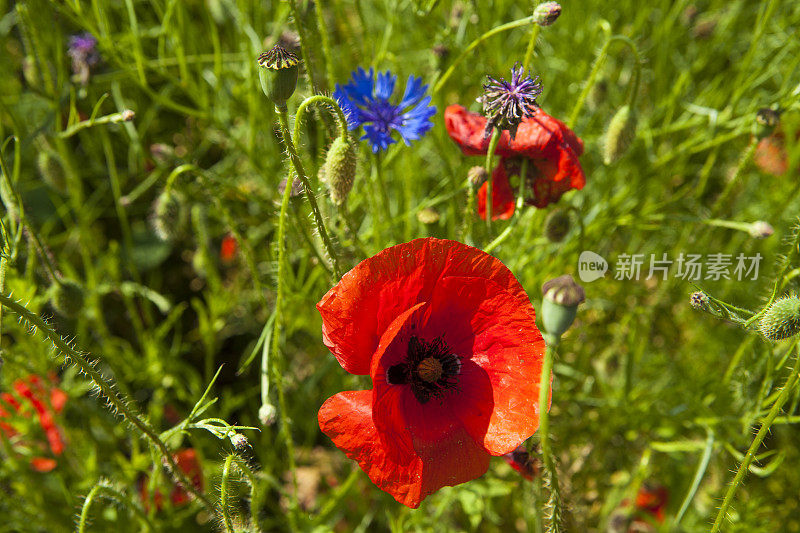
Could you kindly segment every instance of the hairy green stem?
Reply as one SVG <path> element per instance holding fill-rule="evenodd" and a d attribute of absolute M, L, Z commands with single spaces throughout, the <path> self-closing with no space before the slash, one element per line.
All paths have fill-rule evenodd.
<path fill-rule="evenodd" d="M 333 244 L 327 231 L 318 206 L 315 195 L 305 171 L 301 160 L 297 152 L 289 130 L 287 108 L 276 107 L 280 122 L 284 143 L 289 155 L 291 162 L 295 169 L 297 175 L 303 183 L 315 222 L 316 227 L 322 239 L 325 250 L 331 262 L 335 278 L 338 280 L 342 274 L 337 256 L 334 249 Z M 284 197 L 291 192 L 291 175 L 287 180 L 287 184 Z"/>
<path fill-rule="evenodd" d="M 184 488 L 200 501 L 207 510 L 213 514 L 216 512 L 214 504 L 201 492 L 194 485 L 177 465 L 169 449 L 150 425 L 137 414 L 138 410 L 131 400 L 124 398 L 115 390 L 114 385 L 95 369 L 95 365 L 87 359 L 84 354 L 74 349 L 39 316 L 31 312 L 25 307 L 7 296 L 0 294 L 0 303 L 43 332 L 46 336 L 61 353 L 91 379 L 102 395 L 106 397 L 111 407 L 123 416 L 139 433 L 147 438 L 158 450 L 163 460 L 168 464 L 170 472 Z"/>
<path fill-rule="evenodd" d="M 727 516 L 727 512 L 733 501 L 735 493 L 745 476 L 772 424 L 793 391 L 798 382 L 800 367 L 800 354 L 796 358 L 794 366 L 778 396 L 772 406 L 767 416 L 763 421 L 744 458 L 739 467 L 733 480 L 729 486 L 714 522 L 711 533 L 718 533 Z"/>
<path fill-rule="evenodd" d="M 234 455 L 235 454 L 227 455 L 224 465 L 221 479 L 220 490 L 220 509 L 226 533 L 233 533 L 234 531 L 232 520 L 230 516 L 228 498 L 230 470 Z"/>
<path fill-rule="evenodd" d="M 339 137 L 347 134 L 348 124 L 344 113 L 334 98 L 323 95 L 314 95 L 303 100 L 297 109 L 295 116 L 295 122 L 293 132 L 293 138 L 296 143 L 300 137 L 300 128 L 308 108 L 313 105 L 322 105 L 332 113 L 337 120 L 338 130 Z"/>
<path fill-rule="evenodd" d="M 131 510 L 142 522 L 147 530 L 151 532 L 154 528 L 150 519 L 137 504 L 136 504 L 126 495 L 101 482 L 101 484 L 95 485 L 87 495 L 84 501 L 79 519 L 78 528 L 78 533 L 83 533 L 88 530 L 90 509 L 96 499 L 101 496 L 120 502 L 125 508 Z"/>
<path fill-rule="evenodd" d="M 524 57 L 523 66 L 529 74 L 531 70 L 531 64 L 533 56 L 534 49 L 537 38 L 540 31 L 540 26 L 537 24 L 533 24 L 531 29 L 531 33 L 525 55 Z"/>
<path fill-rule="evenodd" d="M 548 342 L 542 367 L 539 395 L 539 433 L 544 470 L 549 478 L 550 500 L 548 504 L 550 515 L 548 530 L 552 532 L 561 532 L 561 519 L 562 513 L 560 491 L 555 462 L 549 439 L 549 403 L 551 391 L 551 377 L 558 340 L 552 337 Z"/>

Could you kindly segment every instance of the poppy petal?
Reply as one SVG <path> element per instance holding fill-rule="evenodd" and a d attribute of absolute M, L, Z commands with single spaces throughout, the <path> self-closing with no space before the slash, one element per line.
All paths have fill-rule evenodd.
<path fill-rule="evenodd" d="M 370 364 L 381 337 L 391 323 L 400 315 L 415 305 L 429 300 L 437 283 L 445 276 L 458 276 L 490 278 L 506 289 L 528 298 L 511 272 L 497 259 L 477 249 L 455 241 L 428 238 L 416 240 L 391 247 L 363 261 L 343 276 L 339 283 L 330 290 L 316 306 L 322 317 L 323 341 L 346 371 L 364 376 L 370 373 Z"/>
<path fill-rule="evenodd" d="M 394 460 L 386 451 L 372 419 L 372 391 L 347 391 L 334 395 L 325 402 L 319 412 L 319 423 L 322 430 L 348 457 L 356 461 L 378 487 L 389 493 L 399 502 L 412 508 L 417 508 L 425 497 L 444 486 L 452 486 L 482 476 L 488 469 L 490 456 L 482 449 L 461 429 L 448 434 L 444 440 L 432 444 L 423 443 L 418 446 L 418 454 L 408 454 L 400 461 Z M 457 451 L 451 454 L 441 454 L 441 445 Z"/>
<path fill-rule="evenodd" d="M 492 220 L 502 219 L 505 220 L 510 219 L 515 210 L 515 197 L 510 185 L 503 161 L 494 169 L 492 176 Z M 478 213 L 481 219 L 486 219 L 486 199 L 488 187 L 488 183 L 484 183 L 478 191 Z"/>

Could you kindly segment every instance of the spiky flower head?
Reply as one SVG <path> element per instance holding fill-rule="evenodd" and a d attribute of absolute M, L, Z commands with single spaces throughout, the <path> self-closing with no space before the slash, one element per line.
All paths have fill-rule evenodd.
<path fill-rule="evenodd" d="M 793 336 L 800 332 L 800 298 L 794 295 L 780 298 L 773 303 L 762 316 L 759 323 L 759 329 L 764 336 L 768 339 L 774 341 L 785 339 Z"/>
<path fill-rule="evenodd" d="M 426 95 L 427 85 L 423 85 L 422 79 L 410 75 L 399 103 L 393 104 L 391 100 L 398 78 L 389 71 L 375 73 L 371 67 L 368 72 L 360 67 L 352 73 L 348 84 L 342 85 L 337 84 L 333 96 L 346 115 L 349 130 L 351 131 L 363 126 L 364 134 L 359 140 L 368 140 L 374 154 L 387 149 L 389 145 L 397 142 L 391 136 L 393 131 L 397 131 L 407 146 L 424 136 L 433 126 L 431 118 L 436 112 L 436 107 L 430 105 L 431 97 Z"/>
<path fill-rule="evenodd" d="M 512 69 L 511 81 L 506 81 L 503 77 L 498 80 L 488 75 L 488 83 L 483 85 L 484 93 L 478 100 L 483 106 L 483 111 L 487 121 L 484 137 L 489 137 L 493 128 L 508 130 L 513 140 L 515 138 L 517 129 L 523 118 L 534 116 L 539 106 L 536 99 L 542 92 L 542 87 L 538 77 L 533 78 L 525 74 L 524 68 L 517 63 Z"/>
<path fill-rule="evenodd" d="M 263 92 L 278 107 L 283 107 L 295 91 L 299 74 L 300 58 L 277 43 L 272 49 L 258 56 L 259 76 Z"/>
<path fill-rule="evenodd" d="M 552 1 L 540 4 L 536 7 L 533 14 L 534 22 L 538 25 L 543 27 L 551 25 L 557 20 L 561 13 L 562 8 L 559 3 Z"/>

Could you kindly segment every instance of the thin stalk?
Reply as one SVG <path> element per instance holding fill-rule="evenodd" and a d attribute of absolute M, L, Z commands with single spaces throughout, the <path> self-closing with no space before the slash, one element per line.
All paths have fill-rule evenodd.
<path fill-rule="evenodd" d="M 491 237 L 492 211 L 493 206 L 492 187 L 493 185 L 492 160 L 502 133 L 499 129 L 493 127 L 486 157 L 485 168 L 487 175 L 487 186 L 485 206 L 486 225 L 488 234 Z"/>
<path fill-rule="evenodd" d="M 314 74 L 314 71 L 308 49 L 308 36 L 306 32 L 306 29 L 298 10 L 296 0 L 288 0 L 292 16 L 294 19 L 300 43 L 301 53 L 307 74 L 313 91 L 321 90 Z"/>
<path fill-rule="evenodd" d="M 531 64 L 533 56 L 533 52 L 538 35 L 540 31 L 540 26 L 537 24 L 533 24 L 532 26 L 530 38 L 528 44 L 524 58 L 523 66 L 527 72 L 531 72 Z"/>
<path fill-rule="evenodd" d="M 98 484 L 93 487 L 91 491 L 87 494 L 82 507 L 78 525 L 78 532 L 83 533 L 88 530 L 89 520 L 89 512 L 92 505 L 97 498 L 101 496 L 117 501 L 122 504 L 127 509 L 131 510 L 142 522 L 147 530 L 151 532 L 154 528 L 150 519 L 137 504 L 136 504 L 126 495 L 104 484 Z"/>
<path fill-rule="evenodd" d="M 786 381 L 779 395 L 773 404 L 767 416 L 764 420 L 739 467 L 733 480 L 729 486 L 714 522 L 711 533 L 718 533 L 727 516 L 727 512 L 733 502 L 734 495 L 745 476 L 771 426 L 780 412 L 798 382 L 800 367 L 800 355 L 797 355 L 793 368 Z"/>
<path fill-rule="evenodd" d="M 703 454 L 700 460 L 691 486 L 684 499 L 675 519 L 675 525 L 679 524 L 688 508 L 695 495 L 704 476 L 710 461 L 714 446 L 715 438 L 713 429 L 709 429 Z"/>
<path fill-rule="evenodd" d="M 576 102 L 570 115 L 568 122 L 568 126 L 573 129 L 584 104 L 592 88 L 596 82 L 600 70 L 607 56 L 610 46 L 615 42 L 620 42 L 629 47 L 635 58 L 634 73 L 628 100 L 629 104 L 633 107 L 638 93 L 638 86 L 640 77 L 641 61 L 637 48 L 632 40 L 622 35 L 615 35 L 607 38 L 607 39 L 594 62 L 587 81 Z"/>
<path fill-rule="evenodd" d="M 44 334 L 63 355 L 91 379 L 99 391 L 107 400 L 113 410 L 123 416 L 139 433 L 147 438 L 159 451 L 163 460 L 168 464 L 171 473 L 185 489 L 201 502 L 208 512 L 215 514 L 216 510 L 214 505 L 203 493 L 199 491 L 178 466 L 172 456 L 171 452 L 152 427 L 138 415 L 136 406 L 131 400 L 124 398 L 115 390 L 115 386 L 100 373 L 84 354 L 73 348 L 39 316 L 33 313 L 10 297 L 0 294 L 0 304 L 11 310 L 37 329 L 41 330 Z"/>
<path fill-rule="evenodd" d="M 795 231 L 790 249 L 784 261 L 780 272 L 776 279 L 769 301 L 764 306 L 761 310 L 744 323 L 744 327 L 748 328 L 766 312 L 775 300 L 781 288 L 793 261 L 800 252 L 800 226 Z"/>
<path fill-rule="evenodd" d="M 485 253 L 489 253 L 505 241 L 511 233 L 521 218 L 521 213 L 524 202 L 524 191 L 527 179 L 527 170 L 529 163 L 529 159 L 523 159 L 521 164 L 520 179 L 515 207 L 514 217 L 500 235 L 492 241 L 489 245 L 484 248 Z"/>
<path fill-rule="evenodd" d="M 464 49 L 440 78 L 436 82 L 431 92 L 432 94 L 436 94 L 441 89 L 460 63 L 479 45 L 486 40 L 499 33 L 533 23 L 534 17 L 531 16 L 513 21 L 491 29 L 483 34 L 473 41 Z"/>
<path fill-rule="evenodd" d="M 345 115 L 335 99 L 324 95 L 314 95 L 303 100 L 297 109 L 295 116 L 295 121 L 293 133 L 293 138 L 296 143 L 300 137 L 300 129 L 305 115 L 309 107 L 313 105 L 318 105 L 322 104 L 322 107 L 329 110 L 333 114 L 337 121 L 339 135 L 343 136 L 347 134 L 348 124 Z"/>
<path fill-rule="evenodd" d="M 753 160 L 758 142 L 756 137 L 752 136 L 746 149 L 740 158 L 734 173 L 726 185 L 723 191 L 713 205 L 711 210 L 712 216 L 716 216 L 721 211 L 722 207 L 729 204 L 730 197 L 735 187 L 740 184 L 740 179 L 743 172 Z"/>
<path fill-rule="evenodd" d="M 334 275 L 338 281 L 342 274 L 340 269 L 339 262 L 331 240 L 327 231 L 316 201 L 315 195 L 305 171 L 301 160 L 297 152 L 289 130 L 287 108 L 276 107 L 276 112 L 278 113 L 284 142 L 292 163 L 298 176 L 303 183 L 308 201 L 311 207 L 317 229 L 321 237 L 327 254 L 332 264 Z M 291 192 L 291 177 L 288 177 L 286 191 Z M 285 191 L 284 199 L 287 193 Z"/>
<path fill-rule="evenodd" d="M 391 221 L 391 212 L 389 198 L 385 181 L 382 169 L 382 163 L 380 154 L 374 154 L 371 159 L 372 167 L 372 174 L 373 180 L 377 185 L 381 199 L 382 207 L 385 219 Z M 393 235 L 394 235 L 394 230 L 392 225 L 390 223 L 390 228 Z"/>
<path fill-rule="evenodd" d="M 92 117 L 86 120 L 77 123 L 58 133 L 57 136 L 62 139 L 66 139 L 73 136 L 82 130 L 98 125 L 122 123 L 131 120 L 133 117 L 130 110 L 126 110 L 121 112 L 107 115 L 97 118 Z"/>
<path fill-rule="evenodd" d="M 327 31 L 322 9 L 321 2 L 314 2 L 315 20 L 317 26 L 317 30 L 320 36 L 322 47 L 322 54 L 325 67 L 326 77 L 325 90 L 330 92 L 330 84 L 335 78 L 335 74 L 333 70 L 333 66 L 329 35 Z"/>

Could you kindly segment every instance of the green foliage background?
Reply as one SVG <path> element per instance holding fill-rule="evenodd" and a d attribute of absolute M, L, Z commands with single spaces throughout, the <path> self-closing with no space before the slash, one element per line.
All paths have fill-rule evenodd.
<path fill-rule="evenodd" d="M 333 284 L 304 201 L 293 202 L 290 214 L 287 319 L 282 351 L 269 361 L 285 389 L 286 408 L 271 426 L 259 423 L 261 337 L 274 309 L 278 184 L 287 174 L 273 107 L 260 92 L 255 58 L 295 25 L 287 1 L 199 0 L 55 1 L 0 1 L 0 141 L 15 135 L 2 152 L 29 222 L 64 277 L 81 283 L 86 304 L 74 319 L 56 313 L 50 301 L 54 289 L 28 237 L 23 237 L 15 260 L 7 262 L 3 288 L 100 361 L 98 368 L 137 403 L 157 430 L 166 432 L 191 411 L 220 365 L 222 370 L 210 393 L 219 399 L 203 414 L 260 430 L 242 430 L 252 444 L 265 501 L 256 516 L 265 531 L 286 530 L 291 490 L 280 426 L 290 420 L 301 490 L 298 529 L 319 531 L 538 530 L 533 487 L 498 458 L 483 479 L 440 491 L 411 512 L 377 489 L 318 430 L 316 411 L 326 398 L 341 390 L 370 388 L 367 379 L 346 374 L 323 346 L 315 304 Z M 601 157 L 605 127 L 625 100 L 635 61 L 628 47 L 614 43 L 574 128 L 585 144 L 586 187 L 563 198 L 581 217 L 563 243 L 549 243 L 540 232 L 549 209 L 526 208 L 509 238 L 492 252 L 514 272 L 538 308 L 543 281 L 576 270 L 578 254 L 589 249 L 611 260 L 626 254 L 741 253 L 764 256 L 758 281 L 701 281 L 702 289 L 743 308 L 758 309 L 767 298 L 798 211 L 800 60 L 800 3 L 789 1 L 603 1 L 566 2 L 559 21 L 539 33 L 532 66 L 544 84 L 541 107 L 564 121 L 570 115 L 608 32 L 632 38 L 643 60 L 636 140 L 623 159 L 607 167 Z M 682 279 L 622 281 L 607 277 L 586 285 L 587 301 L 561 344 L 553 391 L 552 434 L 569 512 L 568 531 L 606 531 L 615 512 L 646 482 L 668 488 L 667 518 L 658 531 L 708 531 L 729 479 L 797 357 L 794 342 L 774 343 L 688 307 L 688 296 L 696 287 Z M 167 494 L 172 486 L 151 449 L 91 391 L 90 384 L 13 314 L 3 310 L 1 390 L 28 373 L 58 372 L 69 401 L 59 420 L 69 446 L 53 473 L 35 473 L 22 452 L 6 439 L 0 453 L 0 531 L 59 531 L 72 530 L 86 494 L 103 478 L 141 506 L 137 482 L 147 475 Z M 393 147 L 384 164 L 391 216 L 371 204 L 369 158 L 365 149 L 349 205 L 367 254 L 424 235 L 456 239 L 463 221 L 468 169 L 483 159 L 464 157 L 447 136 L 441 115 L 446 105 L 459 102 L 475 110 L 485 74 L 503 75 L 526 54 L 530 25 L 498 34 L 476 48 L 435 97 L 435 128 L 412 147 Z M 318 0 L 332 49 L 331 79 L 327 79 L 312 2 L 298 1 L 318 89 L 328 92 L 358 66 L 392 70 L 403 81 L 412 73 L 431 83 L 469 43 L 494 27 L 530 15 L 533 6 L 526 1 Z M 797 410 L 800 391 L 796 391 L 760 451 L 763 456 L 736 495 L 728 531 L 800 531 Z M 745 158 L 761 107 L 781 107 L 791 169 L 782 177 L 765 174 Z M 168 437 L 170 446 L 198 450 L 210 498 L 217 499 L 222 462 L 233 446 L 200 427 Z M 170 243 L 158 240 L 149 224 L 153 203 L 171 174 L 185 199 L 185 224 Z M 148 511 L 157 531 L 209 531 L 222 528 L 218 520 L 193 505 Z M 69 36 L 85 30 L 96 36 L 101 59 L 85 88 L 72 75 L 66 48 Z M 141 526 L 124 506 L 99 500 L 92 508 L 93 531 L 137 531 Z M 363 258 L 320 186 L 318 197 L 346 269 Z M 312 173 L 320 164 L 330 140 L 318 115 L 305 126 L 301 154 Z M 132 108 L 135 121 L 88 127 L 65 139 L 58 133 L 91 115 L 98 102 L 98 117 Z M 772 223 L 776 235 L 756 241 L 747 232 L 715 225 L 714 220 Z M 708 444 L 712 454 L 681 522 L 676 519 Z M 237 528 L 249 517 L 245 483 L 237 483 L 233 507 Z M 241 245 L 233 263 L 219 260 L 220 242 L 230 232 Z M 56 161 L 64 180 L 47 179 L 36 165 L 43 151 Z M 314 92 L 304 75 L 289 109 Z M 423 225 L 416 214 L 426 206 L 439 212 L 439 221 Z M 483 224 L 475 222 L 475 245 L 489 243 Z M 15 227 L 6 202 L 5 227 Z M 433 51 L 438 44 L 450 52 L 442 58 Z M 277 404 L 274 384 L 268 398 Z"/>

